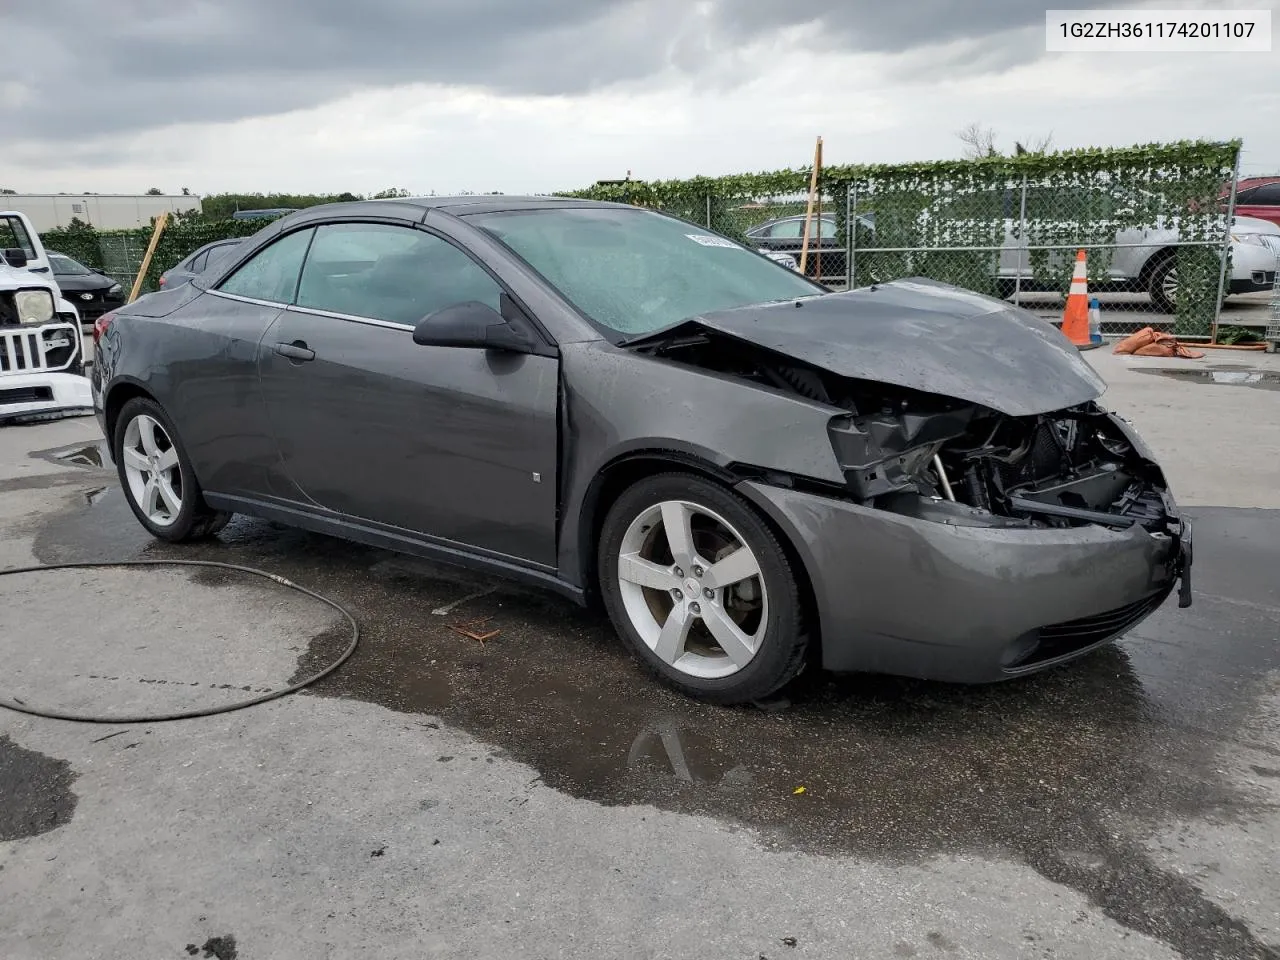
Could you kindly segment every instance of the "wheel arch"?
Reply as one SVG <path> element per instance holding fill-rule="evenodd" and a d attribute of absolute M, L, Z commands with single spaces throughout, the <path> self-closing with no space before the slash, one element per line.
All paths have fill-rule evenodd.
<path fill-rule="evenodd" d="M 628 452 L 611 460 L 596 473 L 583 498 L 577 532 L 580 579 L 588 605 L 597 610 L 602 607 L 598 577 L 598 545 L 604 522 L 610 508 L 625 491 L 645 479 L 665 473 L 688 473 L 716 483 L 740 497 L 744 503 L 776 537 L 796 575 L 803 606 L 802 616 L 806 631 L 810 633 L 809 656 L 819 663 L 821 652 L 821 633 L 817 601 L 808 564 L 789 533 L 774 517 L 751 498 L 743 496 L 735 487 L 748 476 L 746 472 L 735 470 L 733 465 L 721 466 L 692 454 L 672 449 L 652 448 Z"/>
<path fill-rule="evenodd" d="M 1158 247 L 1145 261 L 1138 272 L 1138 281 L 1143 289 L 1147 289 L 1151 276 L 1159 265 L 1167 258 L 1176 256 L 1178 248 L 1169 246 Z"/>
<path fill-rule="evenodd" d="M 111 385 L 105 395 L 103 405 L 103 416 L 106 439 L 114 454 L 114 438 L 118 417 L 124 406 L 132 399 L 142 397 L 159 404 L 154 395 L 141 383 L 128 379 L 123 379 Z"/>

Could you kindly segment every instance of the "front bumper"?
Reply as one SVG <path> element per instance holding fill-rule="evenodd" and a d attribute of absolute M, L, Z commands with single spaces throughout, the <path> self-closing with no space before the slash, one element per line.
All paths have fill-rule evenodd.
<path fill-rule="evenodd" d="M 821 631 L 823 666 L 830 670 L 884 673 L 953 682 L 980 683 L 1002 680 L 1040 670 L 1079 656 L 1120 636 L 1158 608 L 1182 580 L 1180 605 L 1190 605 L 1191 534 L 1189 522 L 1179 517 L 1171 535 L 1152 535 L 1140 526 L 1119 530 L 1092 526 L 1058 529 L 966 527 L 913 518 L 820 496 L 746 480 L 737 487 L 777 523 L 799 553 L 813 587 Z"/>
<path fill-rule="evenodd" d="M 1229 293 L 1235 295 L 1251 293 L 1268 292 L 1273 289 L 1275 281 L 1276 271 L 1259 271 L 1247 278 L 1232 279 L 1228 289 Z"/>
<path fill-rule="evenodd" d="M 1257 292 L 1269 292 L 1273 287 L 1280 255 L 1268 247 L 1256 244 L 1235 243 L 1232 247 L 1231 258 L 1231 276 L 1228 283 L 1228 293 L 1239 294 Z"/>
<path fill-rule="evenodd" d="M 88 378 L 76 374 L 63 372 L 35 372 L 28 374 L 7 374 L 0 377 L 0 423 L 22 420 L 47 419 L 52 417 L 85 415 L 93 412 L 93 402 Z"/>

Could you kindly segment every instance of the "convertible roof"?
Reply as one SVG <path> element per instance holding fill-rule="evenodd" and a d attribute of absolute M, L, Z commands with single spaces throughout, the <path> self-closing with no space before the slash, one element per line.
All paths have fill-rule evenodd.
<path fill-rule="evenodd" d="M 477 214 L 535 209 L 562 208 L 606 208 L 615 207 L 634 209 L 631 205 L 581 199 L 543 196 L 499 195 L 464 195 L 460 196 L 433 196 L 323 204 L 305 208 L 287 216 L 280 221 L 291 225 L 336 216 L 389 216 L 422 221 L 432 210 L 453 216 L 465 216 Z"/>

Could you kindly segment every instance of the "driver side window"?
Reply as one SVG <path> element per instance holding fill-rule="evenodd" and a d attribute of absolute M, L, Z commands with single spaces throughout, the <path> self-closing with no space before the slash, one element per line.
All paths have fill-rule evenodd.
<path fill-rule="evenodd" d="M 799 219 L 785 221 L 775 225 L 770 231 L 770 237 L 774 239 L 796 239 L 801 238 L 803 231 L 803 220 Z"/>
<path fill-rule="evenodd" d="M 459 248 L 434 235 L 409 227 L 364 223 L 348 223 L 319 226 L 302 274 L 296 306 L 412 326 L 433 312 L 466 301 L 479 301 L 500 312 L 502 288 L 488 273 Z"/>

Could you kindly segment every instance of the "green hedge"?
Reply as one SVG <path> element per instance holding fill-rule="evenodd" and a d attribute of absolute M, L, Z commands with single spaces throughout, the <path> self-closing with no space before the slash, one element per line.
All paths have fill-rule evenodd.
<path fill-rule="evenodd" d="M 153 228 L 99 231 L 75 220 L 66 228 L 51 230 L 41 234 L 45 247 L 63 253 L 95 269 L 101 270 L 128 286 L 133 283 L 152 235 Z M 159 276 L 198 248 L 216 240 L 251 236 L 270 222 L 262 219 L 208 219 L 188 216 L 175 218 L 162 234 L 143 283 L 143 293 L 157 290 Z"/>

